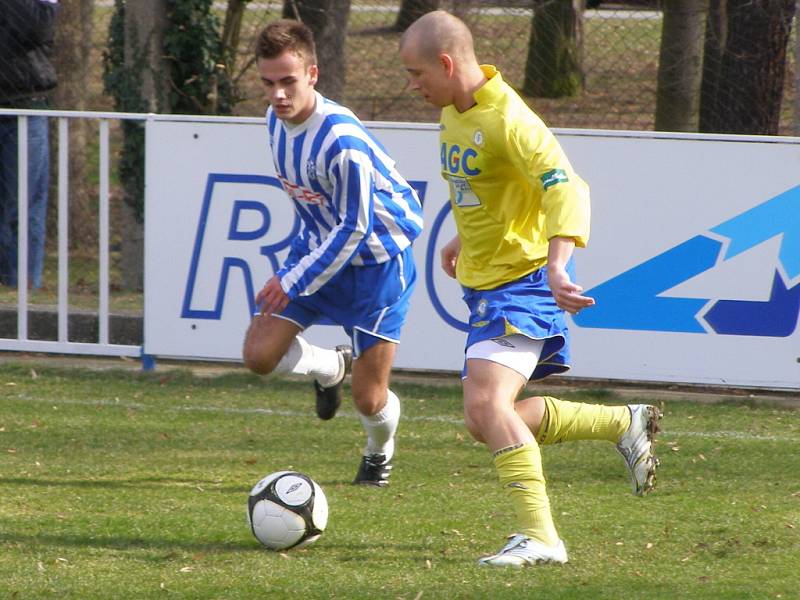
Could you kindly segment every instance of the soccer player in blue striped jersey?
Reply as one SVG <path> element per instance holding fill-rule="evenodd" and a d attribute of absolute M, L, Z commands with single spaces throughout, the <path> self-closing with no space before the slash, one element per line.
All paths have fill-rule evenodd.
<path fill-rule="evenodd" d="M 255 296 L 260 311 L 254 316 L 245 338 L 243 353 L 245 365 L 256 373 L 284 372 L 307 375 L 315 379 L 317 414 L 321 419 L 333 418 L 341 402 L 342 381 L 351 368 L 351 393 L 368 438 L 354 483 L 387 486 L 395 444 L 394 439 L 400 416 L 400 400 L 389 388 L 390 371 L 417 275 L 410 245 L 422 230 L 422 206 L 414 189 L 399 173 L 387 151 L 350 110 L 320 95 L 315 88 L 318 72 L 313 34 L 302 22 L 284 19 L 268 24 L 258 36 L 256 51 L 257 67 L 269 104 L 266 116 L 269 143 L 277 175 L 302 222 L 301 232 L 293 241 L 287 261 Z M 353 345 L 327 349 L 312 345 L 299 334 L 322 318 L 343 326 Z"/>
<path fill-rule="evenodd" d="M 614 443 L 625 461 L 635 495 L 652 490 L 657 463 L 651 448 L 659 414 L 655 406 L 608 406 L 568 402 L 549 397 L 534 396 L 516 401 L 526 382 L 568 369 L 569 341 L 565 312 L 575 313 L 595 304 L 573 280 L 571 260 L 574 248 L 586 246 L 589 235 L 589 189 L 569 163 L 556 138 L 492 66 L 478 64 L 470 31 L 461 20 L 443 11 L 428 12 L 409 27 L 400 41 L 400 55 L 413 88 L 432 104 L 442 107 L 440 134 L 441 171 L 450 188 L 450 200 L 458 234 L 441 250 L 442 269 L 461 284 L 470 313 L 463 375 L 465 422 L 472 436 L 489 446 L 499 479 L 515 511 L 518 530 L 498 552 L 478 560 L 482 566 L 527 566 L 544 562 L 567 563 L 567 552 L 555 528 L 546 489 L 539 446 L 574 440 L 604 440 Z"/>

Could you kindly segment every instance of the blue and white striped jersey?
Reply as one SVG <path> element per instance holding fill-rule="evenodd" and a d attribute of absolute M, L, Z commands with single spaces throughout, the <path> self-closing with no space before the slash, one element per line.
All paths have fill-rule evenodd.
<path fill-rule="evenodd" d="M 303 223 L 301 235 L 293 244 L 293 253 L 303 255 L 298 262 L 287 264 L 277 272 L 283 289 L 290 298 L 312 294 L 349 263 L 356 266 L 384 263 L 409 246 L 422 230 L 422 207 L 416 192 L 395 168 L 395 163 L 378 140 L 371 134 L 351 111 L 317 93 L 316 111 L 301 125 L 288 125 L 276 117 L 270 106 L 266 114 L 270 145 L 277 174 Z"/>

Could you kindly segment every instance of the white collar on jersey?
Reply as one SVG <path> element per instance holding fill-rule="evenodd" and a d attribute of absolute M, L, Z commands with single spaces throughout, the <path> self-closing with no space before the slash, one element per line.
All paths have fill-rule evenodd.
<path fill-rule="evenodd" d="M 303 123 L 296 124 L 289 123 L 285 121 L 281 121 L 289 136 L 295 136 L 307 130 L 319 122 L 322 117 L 325 99 L 320 93 L 315 90 L 315 107 L 313 112 Z"/>

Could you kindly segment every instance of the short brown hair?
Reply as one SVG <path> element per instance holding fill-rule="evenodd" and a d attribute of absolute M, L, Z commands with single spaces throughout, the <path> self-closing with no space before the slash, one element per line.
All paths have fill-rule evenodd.
<path fill-rule="evenodd" d="M 307 64 L 316 64 L 317 60 L 313 33 L 310 28 L 300 21 L 288 19 L 280 19 L 269 24 L 260 32 L 256 44 L 256 59 L 263 58 L 271 59 L 276 57 L 284 52 L 289 51 L 304 58 Z"/>

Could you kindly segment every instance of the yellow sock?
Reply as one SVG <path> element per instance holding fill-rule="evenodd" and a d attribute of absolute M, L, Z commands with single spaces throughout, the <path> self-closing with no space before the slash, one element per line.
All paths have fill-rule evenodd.
<path fill-rule="evenodd" d="M 559 538 L 552 519 L 542 466 L 540 451 L 536 442 L 501 450 L 495 453 L 494 460 L 501 484 L 508 494 L 514 507 L 521 530 L 527 536 L 551 546 L 557 545 Z"/>
<path fill-rule="evenodd" d="M 630 411 L 627 406 L 609 406 L 566 401 L 544 396 L 546 410 L 537 437 L 537 443 L 544 445 L 577 440 L 605 440 L 617 443 L 629 427 L 631 422 Z"/>

